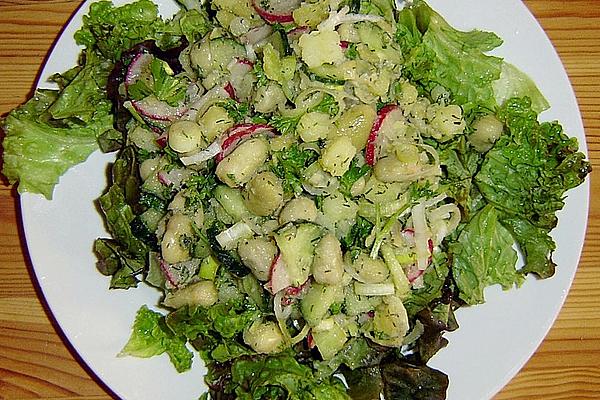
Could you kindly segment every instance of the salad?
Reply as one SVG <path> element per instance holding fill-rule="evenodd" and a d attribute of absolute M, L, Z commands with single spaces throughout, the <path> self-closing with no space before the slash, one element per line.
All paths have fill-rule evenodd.
<path fill-rule="evenodd" d="M 169 20 L 162 20 L 154 3 L 143 0 L 117 8 L 107 2 L 94 3 L 75 39 L 86 48 L 78 66 L 52 78 L 59 90 L 38 90 L 29 102 L 12 112 L 3 122 L 6 134 L 3 173 L 23 190 L 50 196 L 60 175 L 98 148 L 118 152 L 107 191 L 98 201 L 112 237 L 98 239 L 94 245 L 100 272 L 110 277 L 111 289 L 128 289 L 144 282 L 163 292 L 160 313 L 143 306 L 138 312 L 131 337 L 120 354 L 147 357 L 166 352 L 179 372 L 190 368 L 193 347 L 208 365 L 206 398 L 444 398 L 448 381 L 444 373 L 426 366 L 429 359 L 447 343 L 443 333 L 458 328 L 454 316 L 457 308 L 484 303 L 483 288 L 497 283 L 506 289 L 520 284 L 529 273 L 546 279 L 554 274 L 552 231 L 566 191 L 583 182 L 590 169 L 575 140 L 565 135 L 558 123 L 539 123 L 537 116 L 549 106 L 530 79 L 500 58 L 485 54 L 503 42 L 493 33 L 456 31 L 422 0 L 399 7 L 389 1 L 245 2 L 218 0 L 205 4 L 182 0 L 182 11 Z M 518 269 L 515 245 L 521 250 L 526 264 Z"/>

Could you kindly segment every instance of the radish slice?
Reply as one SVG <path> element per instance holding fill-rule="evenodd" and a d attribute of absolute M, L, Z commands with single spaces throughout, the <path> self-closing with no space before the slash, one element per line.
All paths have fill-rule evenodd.
<path fill-rule="evenodd" d="M 240 37 L 241 42 L 247 45 L 254 45 L 269 37 L 273 31 L 271 25 L 262 25 L 252 29 L 245 34 Z"/>
<path fill-rule="evenodd" d="M 350 42 L 346 41 L 340 41 L 340 48 L 344 50 L 348 49 L 348 48 L 350 44 Z"/>
<path fill-rule="evenodd" d="M 157 133 L 159 133 L 159 137 L 156 138 L 156 142 L 157 144 L 160 148 L 164 148 L 167 146 L 168 142 L 168 131 L 161 131 L 157 128 L 151 125 L 150 124 L 150 128 Z"/>
<path fill-rule="evenodd" d="M 165 261 L 161 258 L 159 262 L 159 266 L 165 278 L 170 285 L 176 288 L 178 287 L 178 283 L 176 278 L 172 274 L 170 265 Z"/>
<path fill-rule="evenodd" d="M 133 84 L 140 79 L 140 78 L 152 61 L 152 59 L 155 57 L 150 54 L 146 53 L 138 53 L 135 57 L 131 62 L 127 70 L 125 78 L 125 85 L 129 86 Z"/>
<path fill-rule="evenodd" d="M 273 293 L 277 293 L 282 290 L 290 286 L 291 286 L 292 281 L 289 275 L 284 261 L 280 254 L 274 259 L 274 260 L 271 266 L 270 278 L 267 284 L 268 289 Z"/>
<path fill-rule="evenodd" d="M 238 63 L 236 64 L 244 65 L 250 68 L 248 69 L 250 70 L 254 67 L 254 63 L 251 60 L 242 58 L 237 58 L 236 62 Z"/>
<path fill-rule="evenodd" d="M 378 113 L 371 130 L 368 138 L 366 147 L 365 154 L 366 163 L 373 167 L 377 160 L 377 144 L 381 127 L 382 127 L 383 123 L 389 114 L 393 111 L 399 108 L 396 104 L 390 104 L 383 107 Z"/>
<path fill-rule="evenodd" d="M 252 2 L 253 6 L 259 15 L 266 21 L 271 24 L 280 23 L 290 23 L 294 22 L 292 12 L 300 5 L 301 1 L 299 0 L 253 0 Z M 263 5 L 267 3 L 267 8 Z"/>
<path fill-rule="evenodd" d="M 224 89 L 232 100 L 237 100 L 235 90 L 231 82 L 226 82 L 228 83 L 224 85 Z"/>
<path fill-rule="evenodd" d="M 311 333 L 310 332 L 307 336 L 307 345 L 309 349 L 313 349 L 315 347 L 315 343 L 313 337 Z"/>
<path fill-rule="evenodd" d="M 417 268 L 411 268 L 407 273 L 407 278 L 410 284 L 414 283 L 417 279 L 423 275 L 425 271 Z"/>
<path fill-rule="evenodd" d="M 234 100 L 239 101 L 237 93 L 244 93 L 243 84 L 246 76 L 252 71 L 254 64 L 250 60 L 238 58 L 238 59 L 232 61 L 227 67 L 230 72 L 230 79 L 224 87 L 224 89 L 228 94 L 230 98 Z"/>
<path fill-rule="evenodd" d="M 176 120 L 186 113 L 188 108 L 184 106 L 175 107 L 171 106 L 165 102 L 158 100 L 155 96 L 151 95 L 141 100 L 132 100 L 131 103 L 135 110 L 143 117 L 150 120 L 150 122 L 170 122 Z"/>
<path fill-rule="evenodd" d="M 223 137 L 222 144 L 221 143 L 222 150 L 216 157 L 216 161 L 219 162 L 233 151 L 240 143 L 243 140 L 262 133 L 266 133 L 272 138 L 275 134 L 274 128 L 269 125 L 263 124 L 241 124 L 233 127 L 228 130 Z"/>
<path fill-rule="evenodd" d="M 172 185 L 173 182 L 171 181 L 169 177 L 165 171 L 161 171 L 157 173 L 157 178 L 160 183 L 166 186 L 168 186 Z"/>
<path fill-rule="evenodd" d="M 301 26 L 290 30 L 287 34 L 287 36 L 289 41 L 293 41 L 299 39 L 302 35 L 310 32 L 311 30 L 309 27 L 305 26 Z"/>

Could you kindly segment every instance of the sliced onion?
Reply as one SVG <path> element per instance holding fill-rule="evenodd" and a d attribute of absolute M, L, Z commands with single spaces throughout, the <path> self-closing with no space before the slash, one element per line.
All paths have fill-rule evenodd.
<path fill-rule="evenodd" d="M 273 304 L 275 316 L 284 339 L 284 341 L 288 346 L 291 345 L 291 337 L 288 330 L 286 321 L 288 316 L 284 315 L 283 308 L 282 310 L 283 291 L 280 291 L 275 294 L 274 300 L 274 306 Z"/>
<path fill-rule="evenodd" d="M 228 155 L 244 140 L 262 133 L 265 133 L 272 137 L 275 135 L 274 128 L 266 124 L 250 124 L 239 124 L 229 129 L 223 136 L 221 140 L 221 146 L 222 150 L 216 157 L 216 161 L 219 162 Z"/>
<path fill-rule="evenodd" d="M 292 280 L 289 275 L 288 271 L 282 256 L 279 253 L 278 256 L 275 258 L 271 267 L 271 274 L 270 279 L 268 283 L 268 287 L 272 293 L 277 293 L 288 287 L 292 285 Z"/>
<path fill-rule="evenodd" d="M 205 149 L 194 154 L 188 156 L 180 157 L 180 160 L 185 166 L 199 164 L 203 162 L 211 159 L 217 156 L 222 150 L 222 148 L 219 140 L 217 140 L 212 143 Z"/>
<path fill-rule="evenodd" d="M 165 260 L 161 258 L 159 261 L 159 266 L 166 280 L 171 286 L 175 288 L 179 286 L 177 284 L 177 280 L 175 277 L 171 272 L 171 270 L 170 266 Z"/>
<path fill-rule="evenodd" d="M 309 324 L 305 324 L 302 330 L 295 336 L 290 339 L 291 345 L 294 345 L 302 341 L 309 334 L 310 330 Z"/>
<path fill-rule="evenodd" d="M 393 295 L 395 292 L 395 288 L 393 283 L 385 283 L 369 284 L 365 283 L 355 282 L 354 285 L 354 290 L 357 295 L 374 296 L 380 296 Z"/>
<path fill-rule="evenodd" d="M 228 93 L 227 93 L 223 87 L 219 86 L 215 86 L 201 96 L 192 100 L 189 106 L 188 110 L 185 114 L 181 116 L 181 119 L 188 120 L 196 120 L 198 116 L 203 114 L 210 106 L 216 102 L 220 101 L 229 97 Z"/>
<path fill-rule="evenodd" d="M 140 100 L 132 100 L 131 103 L 136 112 L 146 119 L 159 122 L 171 122 L 183 116 L 188 111 L 188 107 L 183 105 L 177 107 L 171 106 L 165 102 L 158 99 L 153 95 L 152 95 Z"/>
<path fill-rule="evenodd" d="M 254 45 L 269 37 L 272 34 L 273 30 L 271 26 L 266 24 L 261 25 L 261 26 L 254 28 L 250 30 L 245 34 L 240 37 L 241 42 L 246 45 Z"/>
<path fill-rule="evenodd" d="M 247 224 L 243 222 L 238 222 L 227 229 L 218 234 L 215 238 L 222 247 L 226 249 L 232 249 L 240 240 L 251 237 L 253 236 L 253 232 Z"/>
<path fill-rule="evenodd" d="M 417 259 L 417 266 L 419 270 L 425 270 L 428 265 L 428 260 L 430 255 L 428 242 L 430 237 L 425 214 L 425 207 L 423 203 L 419 203 L 413 207 L 411 212 L 415 239 L 415 251 Z"/>
<path fill-rule="evenodd" d="M 376 23 L 384 20 L 384 18 L 380 16 L 365 14 L 350 14 L 349 12 L 350 10 L 348 6 L 344 6 L 338 11 L 332 11 L 327 19 L 319 24 L 317 27 L 320 30 L 333 30 L 339 25 L 345 23 L 353 23 L 365 21 Z"/>

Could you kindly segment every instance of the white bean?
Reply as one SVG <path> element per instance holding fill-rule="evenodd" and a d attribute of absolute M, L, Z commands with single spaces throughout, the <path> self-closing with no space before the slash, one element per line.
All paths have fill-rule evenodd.
<path fill-rule="evenodd" d="M 365 283 L 382 283 L 389 277 L 389 270 L 385 264 L 381 259 L 372 259 L 368 254 L 360 253 L 355 261 L 354 260 L 353 266 L 360 280 Z"/>
<path fill-rule="evenodd" d="M 265 322 L 255 321 L 251 326 L 244 331 L 243 336 L 244 342 L 248 345 L 255 351 L 258 353 L 267 354 L 278 352 L 282 350 L 284 343 L 284 339 L 280 329 L 276 323 L 269 321 Z"/>
<path fill-rule="evenodd" d="M 196 122 L 185 120 L 178 120 L 171 124 L 168 131 L 168 138 L 169 146 L 175 151 L 179 153 L 187 153 L 195 150 L 205 143 L 200 126 Z"/>
<path fill-rule="evenodd" d="M 320 162 L 324 170 L 335 176 L 342 176 L 348 169 L 357 151 L 352 142 L 351 138 L 346 136 L 340 136 L 331 140 L 321 154 Z"/>
<path fill-rule="evenodd" d="M 195 306 L 209 307 L 216 303 L 218 299 L 218 293 L 213 281 L 203 280 L 171 293 L 167 294 L 163 302 L 165 306 L 177 309 L 186 305 Z"/>
<path fill-rule="evenodd" d="M 316 282 L 329 285 L 336 285 L 340 283 L 344 272 L 343 257 L 339 240 L 332 234 L 328 233 L 320 240 L 315 249 L 315 255 L 312 267 L 313 276 Z"/>
<path fill-rule="evenodd" d="M 167 263 L 172 264 L 188 260 L 191 256 L 190 255 L 189 249 L 182 244 L 182 236 L 191 235 L 193 232 L 192 224 L 190 218 L 181 213 L 175 213 L 169 220 L 167 224 L 166 230 L 161 242 L 161 250 L 163 258 Z"/>
<path fill-rule="evenodd" d="M 469 141 L 478 152 L 485 152 L 491 149 L 494 144 L 503 133 L 504 126 L 494 115 L 487 115 L 482 117 L 473 124 L 474 131 L 468 138 Z"/>
<path fill-rule="evenodd" d="M 273 172 L 267 171 L 254 176 L 247 184 L 244 193 L 244 198 L 246 206 L 253 214 L 260 216 L 266 216 L 270 215 L 282 205 L 283 201 L 283 189 L 281 181 Z"/>
<path fill-rule="evenodd" d="M 273 242 L 265 238 L 259 237 L 254 238 L 242 241 L 238 246 L 238 253 L 242 261 L 260 281 L 267 281 L 269 278 L 271 265 L 277 253 L 277 247 Z"/>
<path fill-rule="evenodd" d="M 289 222 L 298 221 L 303 220 L 313 222 L 316 220 L 318 210 L 317 209 L 314 201 L 305 196 L 301 196 L 288 201 L 280 213 L 279 218 L 279 223 L 283 225 Z"/>
<path fill-rule="evenodd" d="M 235 187 L 240 186 L 248 182 L 256 171 L 263 165 L 267 158 L 269 146 L 266 140 L 262 138 L 252 138 L 241 144 L 230 154 L 219 163 L 216 169 L 216 175 L 221 181 L 230 187 Z"/>
<path fill-rule="evenodd" d="M 330 132 L 333 131 L 334 127 L 328 114 L 320 112 L 307 112 L 300 119 L 297 126 L 296 131 L 304 142 L 311 142 L 327 138 Z"/>
<path fill-rule="evenodd" d="M 234 120 L 230 117 L 228 112 L 222 106 L 212 106 L 198 119 L 198 123 L 204 136 L 208 142 L 212 142 L 215 138 L 219 136 L 234 125 Z"/>

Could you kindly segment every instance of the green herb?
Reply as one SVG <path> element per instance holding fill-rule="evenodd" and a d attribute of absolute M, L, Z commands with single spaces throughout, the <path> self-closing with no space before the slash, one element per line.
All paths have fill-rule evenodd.
<path fill-rule="evenodd" d="M 282 135 L 287 134 L 293 134 L 295 131 L 300 119 L 303 114 L 299 114 L 294 116 L 287 116 L 289 117 L 279 115 L 275 115 L 269 120 L 269 124 L 282 134 Z"/>
<path fill-rule="evenodd" d="M 344 237 L 341 240 L 342 249 L 346 252 L 350 252 L 352 258 L 356 258 L 359 252 L 366 247 L 366 239 L 371 233 L 374 227 L 374 225 L 366 219 L 360 216 L 358 216 L 349 233 Z"/>
<path fill-rule="evenodd" d="M 258 59 L 254 64 L 253 68 L 253 72 L 256 77 L 257 81 L 257 86 L 259 87 L 267 85 L 267 84 L 269 80 L 266 75 L 265 71 L 264 71 L 262 62 Z"/>
<path fill-rule="evenodd" d="M 339 112 L 339 105 L 337 99 L 332 95 L 326 93 L 320 103 L 316 105 L 308 110 L 310 112 L 320 112 L 328 114 L 331 116 L 336 116 Z"/>
<path fill-rule="evenodd" d="M 217 104 L 221 106 L 227 111 L 229 116 L 233 119 L 235 123 L 239 123 L 243 121 L 248 116 L 250 112 L 250 108 L 248 103 L 240 102 L 235 101 L 237 100 L 232 99 L 228 99 L 224 101 Z"/>
<path fill-rule="evenodd" d="M 140 100 L 148 96 L 153 95 L 159 100 L 165 102 L 171 106 L 176 106 L 182 102 L 185 98 L 188 85 L 186 81 L 174 76 L 172 71 L 166 62 L 154 57 L 150 64 L 150 69 L 152 77 L 152 83 L 148 84 L 145 80 L 140 79 L 128 87 L 128 94 L 132 99 Z"/>
<path fill-rule="evenodd" d="M 350 43 L 347 48 L 345 53 L 346 57 L 352 60 L 357 59 L 359 55 L 357 50 L 357 46 L 356 43 Z"/>
<path fill-rule="evenodd" d="M 274 153 L 270 165 L 271 169 L 277 176 L 283 180 L 283 185 L 285 193 L 301 193 L 303 190 L 302 185 L 303 173 L 306 168 L 316 160 L 318 156 L 314 151 L 306 149 L 301 149 L 297 144 L 293 144 L 290 148 Z"/>
<path fill-rule="evenodd" d="M 342 176 L 339 180 L 340 186 L 339 190 L 344 196 L 348 197 L 352 197 L 351 193 L 351 189 L 355 182 L 359 180 L 362 177 L 368 174 L 371 169 L 370 165 L 364 164 L 359 167 L 359 161 L 356 157 L 355 159 L 353 159 L 349 168 Z"/>

